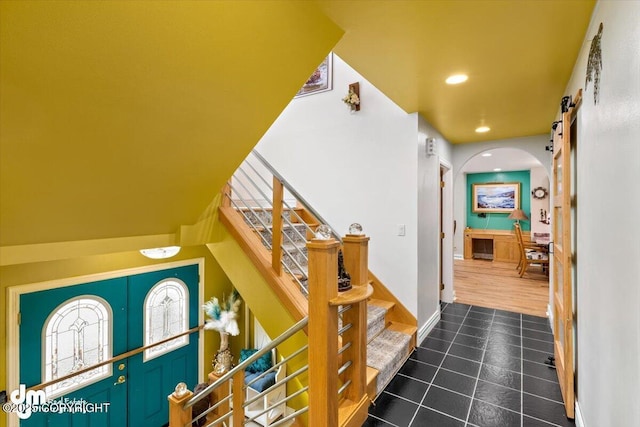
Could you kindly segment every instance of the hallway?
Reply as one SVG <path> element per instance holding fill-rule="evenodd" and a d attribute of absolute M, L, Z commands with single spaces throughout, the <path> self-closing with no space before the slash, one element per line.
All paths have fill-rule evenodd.
<path fill-rule="evenodd" d="M 456 297 L 456 302 L 498 309 L 537 316 L 546 317 L 547 306 L 549 299 L 549 277 L 541 271 L 539 266 L 530 267 L 522 278 L 518 276 L 515 263 L 500 262 L 477 259 L 455 259 L 454 264 L 454 286 Z"/>
<path fill-rule="evenodd" d="M 553 338 L 546 318 L 457 303 L 443 304 L 441 320 L 424 341 L 414 352 L 369 410 L 369 416 L 364 426 L 433 427 L 529 427 L 574 426 L 573 422 L 566 418 L 555 371 L 543 363 L 553 351 Z"/>

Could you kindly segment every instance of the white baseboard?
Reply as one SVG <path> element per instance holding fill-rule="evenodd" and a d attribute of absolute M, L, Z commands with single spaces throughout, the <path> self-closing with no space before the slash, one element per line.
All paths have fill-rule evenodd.
<path fill-rule="evenodd" d="M 418 347 L 424 340 L 435 326 L 440 320 L 441 316 L 440 309 L 438 309 L 423 326 L 419 329 L 417 338 L 418 344 L 417 342 Z"/>
<path fill-rule="evenodd" d="M 463 254 L 458 254 L 454 253 L 454 259 L 461 260 L 463 260 L 464 259 Z"/>
<path fill-rule="evenodd" d="M 554 330 L 554 319 L 553 310 L 552 310 L 550 305 L 548 303 L 547 308 L 547 314 L 552 332 L 553 334 Z"/>
<path fill-rule="evenodd" d="M 586 427 L 583 417 L 583 416 L 580 409 L 579 403 L 576 399 L 575 406 L 575 421 L 576 427 Z"/>

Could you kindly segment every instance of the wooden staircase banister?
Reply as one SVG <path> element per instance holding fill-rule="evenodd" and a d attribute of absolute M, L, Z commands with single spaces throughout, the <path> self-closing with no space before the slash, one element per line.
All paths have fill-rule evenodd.
<path fill-rule="evenodd" d="M 367 388 L 366 348 L 367 344 L 367 301 L 373 293 L 373 288 L 366 282 L 366 277 L 355 272 L 355 282 L 352 275 L 352 290 L 338 293 L 338 250 L 341 244 L 333 239 L 325 240 L 313 239 L 307 245 L 309 253 L 309 359 L 310 374 L 309 427 L 354 427 L 362 425 L 367 417 L 367 410 L 370 403 Z M 344 246 L 344 257 L 354 263 L 365 264 L 354 271 L 367 271 L 367 245 L 369 238 L 364 236 L 354 236 L 353 242 Z M 353 325 L 343 333 L 340 341 L 338 334 L 338 305 L 351 305 L 350 309 L 344 312 L 342 319 L 343 325 Z M 338 342 L 349 345 L 339 359 L 338 354 Z M 341 375 L 338 371 L 338 360 L 348 367 Z M 341 399 L 338 395 L 339 384 L 346 385 Z"/>
<path fill-rule="evenodd" d="M 246 255 L 249 257 L 277 295 L 295 320 L 299 320 L 307 316 L 308 312 L 308 301 L 297 289 L 291 278 L 283 274 L 277 274 L 272 265 L 272 256 L 269 250 L 261 243 L 259 239 L 245 223 L 241 216 L 239 216 L 234 208 L 230 207 L 219 207 L 220 220 L 234 237 L 241 247 Z"/>
<path fill-rule="evenodd" d="M 317 226 L 326 223 L 258 153 L 253 153 L 272 175 L 263 176 L 247 161 L 248 168 L 257 174 L 258 186 L 240 167 L 224 190 L 219 212 L 220 222 L 226 227 L 225 238 L 218 244 L 208 246 L 222 265 L 249 291 L 253 282 L 248 282 L 243 274 L 253 264 L 251 275 L 260 277 L 260 286 L 268 285 L 273 292 L 268 294 L 296 320 L 309 316 L 309 324 L 306 330 L 309 341 L 309 403 L 308 426 L 355 427 L 365 422 L 370 402 L 382 389 L 399 366 L 400 357 L 407 357 L 416 345 L 417 320 L 368 268 L 368 237 L 360 235 L 339 236 L 333 229 L 330 240 L 316 239 Z M 352 290 L 338 293 L 337 253 L 340 249 L 343 254 L 344 268 L 350 274 Z M 253 186 L 257 192 L 252 195 L 248 188 Z M 367 327 L 367 320 L 372 320 L 372 328 Z M 255 310 L 264 311 L 262 304 Z M 246 187 L 241 181 L 248 178 Z M 239 265 L 238 256 L 244 260 Z M 242 418 L 241 413 L 233 416 Z"/>

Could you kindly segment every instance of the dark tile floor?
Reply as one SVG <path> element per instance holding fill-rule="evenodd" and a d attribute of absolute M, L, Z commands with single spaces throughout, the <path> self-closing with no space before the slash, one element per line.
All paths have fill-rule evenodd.
<path fill-rule="evenodd" d="M 543 363 L 553 352 L 553 338 L 546 318 L 456 303 L 442 305 L 442 319 L 408 360 L 369 409 L 369 416 L 364 426 L 389 427 L 427 426 L 442 427 L 529 427 L 574 426 L 573 421 L 566 419 L 556 372 Z"/>

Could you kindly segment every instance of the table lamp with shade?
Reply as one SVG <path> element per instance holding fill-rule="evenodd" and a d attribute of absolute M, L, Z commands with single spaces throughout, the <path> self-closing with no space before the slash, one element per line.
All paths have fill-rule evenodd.
<path fill-rule="evenodd" d="M 522 220 L 527 220 L 529 219 L 527 215 L 525 214 L 523 210 L 519 209 L 515 209 L 509 214 L 508 219 L 513 219 L 517 221 L 515 223 L 519 224 L 521 219 Z"/>

